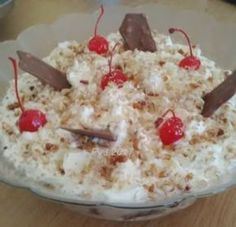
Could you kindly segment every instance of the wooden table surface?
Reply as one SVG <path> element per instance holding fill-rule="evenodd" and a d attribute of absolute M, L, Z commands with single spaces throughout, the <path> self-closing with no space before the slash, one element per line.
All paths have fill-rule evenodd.
<path fill-rule="evenodd" d="M 83 226 L 88 227 L 95 227 L 107 226 L 112 227 L 125 226 L 129 227 L 133 226 L 142 227 L 140 226 L 177 227 L 236 227 L 236 188 L 216 196 L 200 200 L 189 208 L 156 220 L 146 222 L 126 223 L 122 223 L 98 220 L 83 216 L 66 209 L 61 205 L 51 203 L 40 199 L 33 195 L 29 192 L 0 184 L 0 227 L 40 227 L 44 226 L 57 227 Z M 5 19 L 0 20 L 0 41 L 8 39 L 14 39 L 19 32 L 31 25 L 41 23 L 47 23 L 53 21 L 62 15 L 67 13 L 92 10 L 96 8 L 99 1 L 90 0 L 16 0 L 15 6 Z M 120 0 L 103 0 L 103 2 L 107 2 L 115 4 L 139 4 L 143 2 L 155 2 L 163 4 L 175 5 L 180 7 L 207 11 L 218 19 L 226 21 L 230 20 L 236 22 L 236 6 L 234 6 L 219 0 L 200 0 L 196 1 L 184 0 L 140 0 L 136 1 Z"/>

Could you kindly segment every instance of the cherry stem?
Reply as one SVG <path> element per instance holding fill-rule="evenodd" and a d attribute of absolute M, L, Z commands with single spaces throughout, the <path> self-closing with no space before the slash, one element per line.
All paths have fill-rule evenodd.
<path fill-rule="evenodd" d="M 98 26 L 102 17 L 104 14 L 104 8 L 102 4 L 101 3 L 100 10 L 100 14 L 98 18 L 97 19 L 94 32 L 94 37 L 97 36 L 97 32 Z"/>
<path fill-rule="evenodd" d="M 175 116 L 175 114 L 173 110 L 169 109 L 164 113 L 164 114 L 155 121 L 155 125 L 157 129 L 163 122 L 164 120 L 164 118 L 170 111 L 172 114 L 174 118 Z"/>
<path fill-rule="evenodd" d="M 175 31 L 180 32 L 184 35 L 187 40 L 189 46 L 190 52 L 190 56 L 194 57 L 193 56 L 192 48 L 189 36 L 181 29 L 175 28 L 170 28 L 169 30 L 169 34 L 170 32 L 171 34 L 175 32 Z"/>
<path fill-rule="evenodd" d="M 173 117 L 175 117 L 175 114 L 173 110 L 169 109 L 162 115 L 162 119 L 163 118 L 169 113 L 172 113 Z"/>
<path fill-rule="evenodd" d="M 21 100 L 19 96 L 18 87 L 18 72 L 17 61 L 13 58 L 9 57 L 9 59 L 11 62 L 13 67 L 14 73 L 15 91 L 19 106 L 22 112 L 24 112 L 24 108 L 22 104 Z"/>
<path fill-rule="evenodd" d="M 112 63 L 114 52 L 116 48 L 120 43 L 119 42 L 115 44 L 111 52 L 111 54 L 110 58 L 108 62 L 109 66 L 109 75 L 111 73 L 112 65 Z"/>

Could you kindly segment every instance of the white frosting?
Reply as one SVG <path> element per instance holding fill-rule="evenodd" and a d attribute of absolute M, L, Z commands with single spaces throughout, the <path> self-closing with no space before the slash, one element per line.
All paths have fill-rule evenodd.
<path fill-rule="evenodd" d="M 90 81 L 92 80 L 94 75 L 87 62 L 83 61 L 84 62 L 79 62 L 76 60 L 75 59 L 74 65 L 68 73 L 67 76 L 68 81 L 75 87 L 77 88 L 81 87 L 81 80 L 86 81 Z"/>
<path fill-rule="evenodd" d="M 65 42 L 60 42 L 58 45 L 58 47 L 62 49 L 66 49 L 70 46 L 71 42 L 69 41 L 63 41 Z"/>
<path fill-rule="evenodd" d="M 119 126 L 115 129 L 115 133 L 117 136 L 117 140 L 115 144 L 118 145 L 122 145 L 124 141 L 127 137 L 127 133 L 128 125 L 126 121 L 124 120 L 123 120 L 117 125 Z"/>
<path fill-rule="evenodd" d="M 79 112 L 80 110 L 80 117 L 81 123 L 89 123 L 91 120 L 91 118 L 94 113 L 94 108 L 91 106 L 81 106 Z"/>
<path fill-rule="evenodd" d="M 89 164 L 91 158 L 88 152 L 71 152 L 65 156 L 63 164 L 63 167 L 67 175 L 68 173 L 69 175 L 74 173 L 77 174 L 81 172 L 85 166 Z"/>
<path fill-rule="evenodd" d="M 144 85 L 147 90 L 151 92 L 158 93 L 162 91 L 163 89 L 163 81 L 161 76 L 158 71 L 152 71 L 154 72 L 150 72 L 147 76 L 148 77 L 144 79 Z"/>
<path fill-rule="evenodd" d="M 135 163 L 130 160 L 129 160 L 125 162 L 120 164 L 115 170 L 113 173 L 113 176 L 121 181 L 128 182 L 134 183 L 133 182 L 133 181 L 138 182 L 140 180 L 141 174 L 140 170 L 139 165 L 138 163 Z"/>
<path fill-rule="evenodd" d="M 195 121 L 195 120 L 191 122 L 187 125 L 186 132 L 186 138 L 190 140 L 193 134 L 201 134 L 206 130 L 206 126 L 203 121 Z"/>

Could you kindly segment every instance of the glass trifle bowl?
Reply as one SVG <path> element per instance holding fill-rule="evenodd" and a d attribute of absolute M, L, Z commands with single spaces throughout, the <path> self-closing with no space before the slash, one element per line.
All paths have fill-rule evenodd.
<path fill-rule="evenodd" d="M 30 190 L 36 194 L 51 201 L 64 204 L 65 206 L 84 214 L 99 218 L 124 221 L 135 220 L 145 220 L 155 218 L 189 206 L 197 199 L 218 193 L 227 189 L 235 185 L 235 176 L 236 170 L 233 165 L 229 173 L 220 176 L 205 187 L 199 187 L 195 190 L 159 198 L 138 201 L 130 199 L 129 195 L 121 194 L 120 199 L 113 200 L 106 197 L 100 198 L 90 198 L 86 195 L 83 196 L 67 191 L 58 190 L 57 182 L 54 183 L 52 179 L 42 179 L 30 177 L 23 171 L 19 171 L 14 164 L 14 162 L 9 162 L 4 154 L 4 149 L 1 139 L 0 173 L 1 181 L 17 187 L 22 187 Z M 232 23 L 225 23 L 218 21 L 206 13 L 201 13 L 189 10 L 168 7 L 163 5 L 149 4 L 137 7 L 119 6 L 115 6 L 107 8 L 103 21 L 99 28 L 99 33 L 106 35 L 117 31 L 126 13 L 142 13 L 147 15 L 151 28 L 156 29 L 158 33 L 168 34 L 169 27 L 175 27 L 182 28 L 189 33 L 195 43 L 199 44 L 204 55 L 215 61 L 221 68 L 228 69 L 232 69 L 236 68 L 234 56 L 236 56 L 236 50 L 234 46 L 236 31 L 236 25 Z M 88 40 L 91 35 L 98 12 L 91 13 L 84 13 L 68 15 L 49 25 L 39 25 L 31 27 L 20 34 L 16 40 L 12 41 L 6 41 L 0 44 L 0 70 L 1 87 L 0 94 L 2 98 L 9 87 L 9 81 L 12 80 L 12 70 L 9 64 L 8 57 L 16 57 L 16 50 L 23 50 L 41 58 L 48 56 L 53 49 L 57 47 L 58 43 L 71 40 L 75 40 L 79 43 Z M 94 188 L 94 194 L 96 194 L 96 188 Z M 64 184 L 62 180 L 59 184 Z M 179 38 L 176 35 L 174 39 Z"/>

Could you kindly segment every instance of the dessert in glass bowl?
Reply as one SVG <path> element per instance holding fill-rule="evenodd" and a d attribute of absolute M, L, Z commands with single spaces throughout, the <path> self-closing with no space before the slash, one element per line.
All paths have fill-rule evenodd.
<path fill-rule="evenodd" d="M 93 37 L 83 42 L 67 41 L 61 43 L 45 58 L 41 60 L 29 53 L 18 51 L 19 67 L 26 72 L 19 74 L 16 59 L 10 58 L 13 68 L 14 79 L 2 100 L 0 129 L 3 149 L 2 157 L 13 166 L 14 170 L 33 182 L 46 185 L 59 194 L 82 201 L 126 204 L 130 203 L 134 205 L 153 203 L 161 204 L 171 200 L 203 191 L 232 177 L 236 165 L 235 118 L 235 105 L 236 75 L 228 70 L 224 70 L 216 66 L 215 62 L 203 56 L 199 47 L 192 44 L 186 32 L 178 28 L 168 28 L 170 35 L 164 35 L 150 28 L 145 16 L 141 14 L 127 14 L 118 32 L 103 37 L 97 34 L 97 25 Z M 177 44 L 170 37 L 174 31 L 185 38 L 188 45 Z M 122 215 L 124 220 L 135 218 L 135 216 Z M 93 210 L 94 214 L 99 216 L 100 211 Z M 147 216 L 156 212 L 148 211 Z"/>

